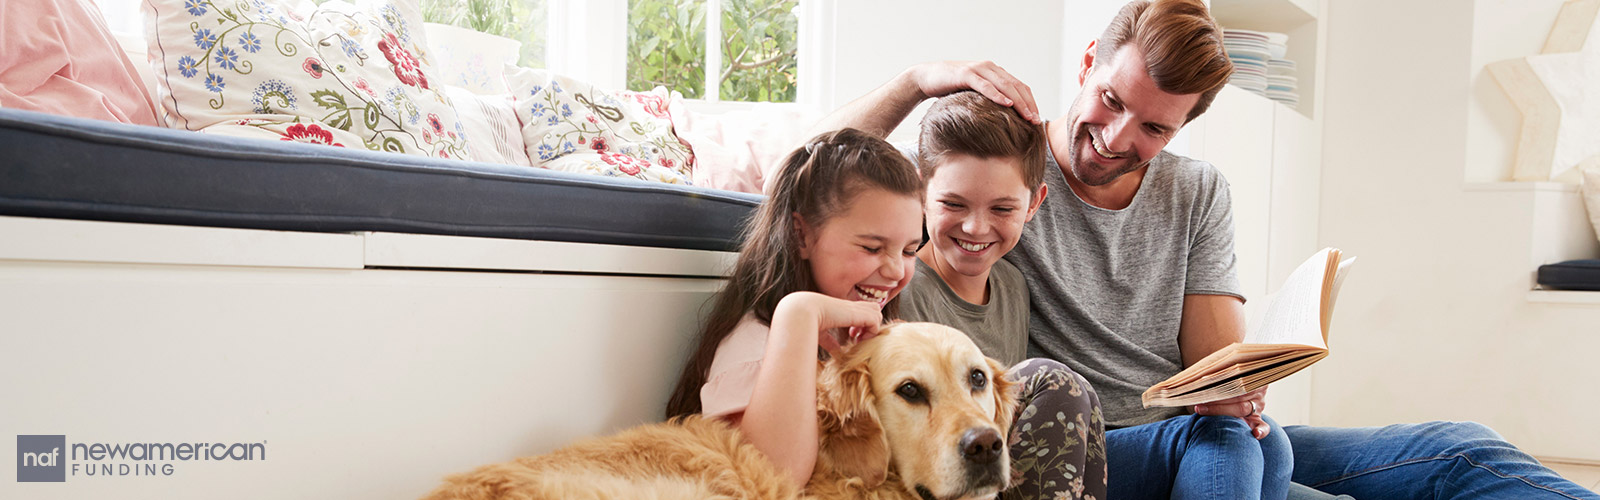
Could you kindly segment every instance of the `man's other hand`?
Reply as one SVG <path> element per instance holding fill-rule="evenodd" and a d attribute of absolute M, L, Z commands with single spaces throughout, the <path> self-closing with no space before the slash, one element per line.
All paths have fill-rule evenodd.
<path fill-rule="evenodd" d="M 1254 436 L 1258 439 L 1264 438 L 1270 431 L 1270 425 L 1266 423 L 1262 415 L 1266 409 L 1265 397 L 1267 386 L 1237 397 L 1194 406 L 1193 410 L 1196 415 L 1232 416 L 1245 419 L 1251 428 Z"/>

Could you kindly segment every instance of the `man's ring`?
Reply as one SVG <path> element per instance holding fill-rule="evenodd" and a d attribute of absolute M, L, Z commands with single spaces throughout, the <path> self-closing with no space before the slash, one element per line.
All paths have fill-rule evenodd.
<path fill-rule="evenodd" d="M 1255 416 L 1259 415 L 1259 409 L 1255 401 L 1252 400 L 1247 402 L 1249 403 L 1251 408 L 1251 412 L 1246 416 Z"/>

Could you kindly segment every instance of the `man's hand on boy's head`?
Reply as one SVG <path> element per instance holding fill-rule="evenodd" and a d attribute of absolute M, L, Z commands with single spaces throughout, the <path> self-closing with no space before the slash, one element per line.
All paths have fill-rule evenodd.
<path fill-rule="evenodd" d="M 1041 123 L 1037 105 L 1030 87 L 991 61 L 941 61 L 920 64 L 909 68 L 906 74 L 925 97 L 934 98 L 969 89 L 977 91 L 997 103 L 1015 108 L 1021 116 L 1035 123 Z"/>

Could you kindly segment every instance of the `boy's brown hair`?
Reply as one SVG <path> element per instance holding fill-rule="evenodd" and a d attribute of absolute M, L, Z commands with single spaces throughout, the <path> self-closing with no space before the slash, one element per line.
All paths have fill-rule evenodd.
<path fill-rule="evenodd" d="M 1096 65 L 1111 62 L 1122 47 L 1131 42 L 1143 53 L 1146 61 L 1146 71 L 1159 89 L 1168 93 L 1181 95 L 1200 94 L 1200 98 L 1186 118 L 1186 123 L 1203 114 L 1232 75 L 1233 66 L 1222 44 L 1222 32 L 1201 0 L 1136 0 L 1125 5 L 1113 19 L 1096 43 Z"/>
<path fill-rule="evenodd" d="M 1012 108 L 1001 105 L 974 91 L 964 91 L 951 94 L 937 100 L 922 119 L 919 140 L 918 167 L 924 179 L 931 179 L 939 167 L 953 155 L 964 155 L 982 159 L 1017 158 L 1023 180 L 1030 192 L 1035 193 L 1043 181 L 1046 151 L 1044 127 L 1023 118 Z"/>

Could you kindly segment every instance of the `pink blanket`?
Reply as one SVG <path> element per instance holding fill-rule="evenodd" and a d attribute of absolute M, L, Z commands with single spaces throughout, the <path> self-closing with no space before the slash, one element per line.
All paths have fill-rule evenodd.
<path fill-rule="evenodd" d="M 89 0 L 0 0 L 0 107 L 24 109 L 57 114 L 155 126 L 157 119 L 150 93 L 139 81 L 135 68 L 110 32 L 97 7 Z"/>
<path fill-rule="evenodd" d="M 674 98 L 669 105 L 669 114 L 673 123 L 673 130 L 681 140 L 690 146 L 694 155 L 693 181 L 696 186 L 761 194 L 782 160 L 792 151 L 810 138 L 805 135 L 820 116 L 791 105 L 771 105 L 759 104 L 748 110 L 714 114 L 692 112 L 682 100 Z"/>

